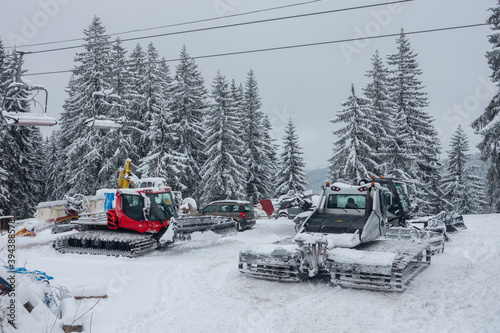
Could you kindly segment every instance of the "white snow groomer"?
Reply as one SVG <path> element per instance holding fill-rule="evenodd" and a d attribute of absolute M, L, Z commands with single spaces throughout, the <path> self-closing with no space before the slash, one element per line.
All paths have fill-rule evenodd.
<path fill-rule="evenodd" d="M 334 285 L 356 288 L 389 291 L 404 291 L 411 280 L 430 264 L 431 248 L 428 242 L 422 241 L 422 237 L 410 238 L 386 238 L 388 209 L 392 202 L 392 196 L 389 190 L 376 183 L 360 186 L 353 186 L 336 182 L 331 187 L 328 182 L 322 192 L 318 206 L 308 217 L 303 216 L 299 233 L 292 239 L 284 240 L 272 245 L 264 245 L 241 250 L 239 257 L 239 268 L 242 273 L 258 278 L 283 281 L 299 281 L 317 276 L 327 276 Z"/>
<path fill-rule="evenodd" d="M 372 176 L 371 180 L 362 180 L 359 185 L 375 182 L 388 189 L 393 194 L 393 200 L 388 209 L 388 216 L 389 224 L 398 227 L 409 227 L 420 228 L 416 225 L 421 225 L 420 229 L 432 231 L 441 234 L 447 239 L 446 232 L 454 232 L 467 229 L 465 225 L 461 214 L 443 211 L 436 215 L 425 217 L 415 217 L 416 207 L 412 205 L 409 195 L 407 183 L 392 178 L 376 177 Z"/>

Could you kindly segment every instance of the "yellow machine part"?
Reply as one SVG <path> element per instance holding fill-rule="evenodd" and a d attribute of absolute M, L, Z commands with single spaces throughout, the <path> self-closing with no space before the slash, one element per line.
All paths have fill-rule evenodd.
<path fill-rule="evenodd" d="M 130 188 L 131 182 L 130 177 L 131 179 L 131 174 L 132 170 L 131 165 L 131 161 L 132 160 L 128 159 L 125 164 L 125 168 L 120 170 L 120 174 L 118 183 L 118 187 L 119 189 L 126 188 Z"/>
<path fill-rule="evenodd" d="M 22 228 L 22 229 L 15 233 L 15 237 L 22 237 L 33 236 L 34 234 L 34 232 L 26 230 L 26 228 Z"/>

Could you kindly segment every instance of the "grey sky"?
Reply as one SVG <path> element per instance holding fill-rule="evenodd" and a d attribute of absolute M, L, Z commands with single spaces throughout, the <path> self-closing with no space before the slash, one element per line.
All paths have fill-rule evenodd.
<path fill-rule="evenodd" d="M 248 69 L 253 69 L 258 82 L 264 110 L 272 120 L 274 135 L 280 143 L 286 121 L 291 117 L 296 125 L 308 170 L 325 165 L 332 152 L 334 126 L 329 122 L 349 94 L 351 81 L 360 95 L 368 79 L 364 75 L 371 67 L 371 58 L 377 48 L 383 58 L 396 51 L 395 37 L 362 41 L 196 60 L 208 87 L 218 70 L 229 79 L 244 82 Z M 83 29 L 87 28 L 94 15 L 100 16 L 109 33 L 161 26 L 200 19 L 221 17 L 215 21 L 173 28 L 145 31 L 121 36 L 134 37 L 311 12 L 379 3 L 384 1 L 372 1 L 323 0 L 306 5 L 234 18 L 224 17 L 233 14 L 302 2 L 306 0 L 217 0 L 163 1 L 33 0 L 3 0 L 0 4 L 0 35 L 6 47 L 11 46 L 13 42 L 31 44 L 83 37 Z M 406 32 L 479 23 L 483 23 L 489 15 L 488 8 L 497 5 L 495 0 L 418 0 L 397 5 L 386 6 L 217 30 L 170 36 L 125 43 L 129 52 L 137 42 L 145 47 L 151 40 L 166 59 L 177 59 L 182 45 L 186 45 L 191 56 L 196 56 L 273 47 L 347 39 L 363 35 L 374 36 L 396 33 L 403 27 Z M 480 115 L 496 90 L 489 80 L 490 70 L 486 63 L 485 52 L 491 48 L 486 36 L 492 31 L 488 26 L 474 28 L 409 36 L 413 49 L 419 54 L 418 59 L 430 104 L 428 111 L 435 119 L 435 125 L 440 134 L 444 151 L 448 150 L 450 135 L 460 123 L 467 133 L 473 152 L 480 139 L 468 125 Z M 26 55 L 24 68 L 33 73 L 72 69 L 76 49 L 64 51 Z M 49 113 L 57 117 L 65 97 L 64 89 L 69 79 L 69 73 L 31 76 L 25 78 L 47 87 L 50 95 Z M 21 48 L 30 51 L 78 44 L 72 43 Z M 172 72 L 176 62 L 170 64 Z"/>

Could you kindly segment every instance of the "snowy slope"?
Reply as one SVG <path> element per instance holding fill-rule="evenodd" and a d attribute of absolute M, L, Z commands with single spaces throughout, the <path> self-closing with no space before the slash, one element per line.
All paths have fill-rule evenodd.
<path fill-rule="evenodd" d="M 265 281 L 244 277 L 237 271 L 238 251 L 247 245 L 268 243 L 294 234 L 293 222 L 286 219 L 271 220 L 261 219 L 253 229 L 233 236 L 211 240 L 204 236 L 197 240 L 173 246 L 165 251 L 157 252 L 138 258 L 114 258 L 84 255 L 61 254 L 54 252 L 48 242 L 53 236 L 48 233 L 32 238 L 18 239 L 17 263 L 26 263 L 26 268 L 42 270 L 54 277 L 53 283 L 66 286 L 71 290 L 85 285 L 107 289 L 109 297 L 101 301 L 93 308 L 91 332 L 306 332 L 310 331 L 323 332 L 500 332 L 500 228 L 500 215 L 476 215 L 464 217 L 468 230 L 452 235 L 452 242 L 446 244 L 445 252 L 433 257 L 431 266 L 414 280 L 404 293 L 384 293 L 333 287 L 322 281 L 313 281 L 296 284 Z M 84 300 L 80 310 L 84 311 L 95 304 L 96 300 Z M 91 317 L 87 316 L 87 333 Z M 1 244 L 5 244 L 5 237 L 1 237 Z"/>

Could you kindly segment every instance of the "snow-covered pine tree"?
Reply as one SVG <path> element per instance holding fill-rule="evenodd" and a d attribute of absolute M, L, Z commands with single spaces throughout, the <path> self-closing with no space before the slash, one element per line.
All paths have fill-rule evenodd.
<path fill-rule="evenodd" d="M 9 204 L 9 194 L 7 182 L 10 174 L 6 169 L 2 168 L 3 163 L 0 160 L 0 215 L 5 215 L 5 209 Z M 6 75 L 7 77 L 7 68 L 6 53 L 4 48 L 2 39 L 0 37 L 0 98 L 3 98 L 4 93 L 7 82 Z M 7 127 L 5 123 L 2 120 L 0 123 L 0 156 L 6 156 L 3 150 L 3 142 L 5 142 L 5 139 Z"/>
<path fill-rule="evenodd" d="M 398 134 L 396 151 L 393 151 L 393 165 L 403 170 L 405 174 L 395 176 L 402 178 L 408 176 L 417 183 L 416 199 L 421 211 L 428 214 L 437 213 L 443 208 L 442 196 L 440 192 L 441 164 L 439 160 L 440 149 L 440 141 L 433 124 L 433 118 L 424 110 L 428 105 L 427 97 L 422 83 L 419 79 L 422 72 L 416 59 L 417 54 L 413 52 L 410 43 L 402 29 L 397 41 L 397 53 L 388 56 L 388 64 L 392 66 L 389 90 L 395 106 L 395 130 Z M 396 173 L 395 169 L 388 171 Z"/>
<path fill-rule="evenodd" d="M 486 203 L 484 200 L 484 185 L 481 178 L 473 174 L 473 169 L 478 167 L 466 165 L 472 155 L 468 154 L 469 146 L 467 137 L 460 124 L 451 139 L 450 148 L 448 152 L 448 159 L 447 172 L 443 178 L 442 183 L 443 189 L 446 199 L 450 201 L 453 205 L 453 211 L 462 214 L 476 214 L 481 212 L 482 208 L 481 206 Z"/>
<path fill-rule="evenodd" d="M 307 183 L 305 179 L 305 164 L 301 155 L 303 154 L 302 149 L 299 145 L 298 136 L 295 130 L 295 126 L 291 118 L 290 118 L 285 129 L 285 134 L 283 138 L 283 151 L 280 155 L 280 160 L 276 183 L 277 186 L 276 191 L 276 196 L 284 195 L 291 191 L 299 191 L 301 192 L 305 190 Z"/>
<path fill-rule="evenodd" d="M 194 197 L 199 200 L 199 176 L 201 167 L 205 159 L 202 149 L 203 145 L 203 115 L 207 108 L 207 102 L 206 100 L 207 92 L 204 86 L 204 80 L 193 59 L 189 56 L 186 46 L 183 46 L 180 53 L 180 61 L 176 68 L 176 74 L 172 84 L 172 90 L 169 108 L 172 112 L 173 122 L 172 130 L 174 135 L 175 150 L 184 155 L 186 159 L 184 171 L 180 175 L 180 182 L 186 186 L 183 195 L 186 197 Z"/>
<path fill-rule="evenodd" d="M 58 170 L 58 159 L 59 153 L 56 140 L 57 135 L 57 131 L 54 131 L 50 136 L 46 138 L 44 146 L 44 161 L 43 166 L 44 178 L 45 182 L 44 193 L 45 200 L 49 201 L 58 200 L 62 198 L 63 194 L 57 192 L 58 186 L 57 184 L 60 182 L 61 170 Z"/>
<path fill-rule="evenodd" d="M 142 110 L 142 120 L 145 126 L 142 134 L 143 148 L 148 154 L 150 151 L 153 143 L 148 141 L 149 137 L 149 128 L 154 124 L 155 116 L 156 115 L 160 114 L 167 105 L 168 82 L 165 78 L 166 73 L 162 73 L 162 69 L 159 63 L 160 57 L 158 52 L 153 43 L 149 43 L 145 53 L 145 58 L 144 73 L 140 85 L 140 89 L 139 93 L 145 98 L 144 102 L 144 106 Z M 151 169 L 147 167 L 148 171 L 144 170 L 143 172 L 149 173 Z"/>
<path fill-rule="evenodd" d="M 371 80 L 363 90 L 365 96 L 368 102 L 366 106 L 368 118 L 368 129 L 373 135 L 373 139 L 370 143 L 371 151 L 371 155 L 376 164 L 372 171 L 376 171 L 379 175 L 386 175 L 388 169 L 392 169 L 391 152 L 396 152 L 397 138 L 397 134 L 394 128 L 394 104 L 391 99 L 388 86 L 389 72 L 377 50 L 372 58 L 372 69 L 365 74 Z"/>
<path fill-rule="evenodd" d="M 63 157 L 59 162 L 64 175 L 63 187 L 58 192 L 73 194 L 77 193 L 92 194 L 99 188 L 115 186 L 110 182 L 108 174 L 103 172 L 103 165 L 109 156 L 109 144 L 107 135 L 108 130 L 99 130 L 82 126 L 85 120 L 93 117 L 93 103 L 92 94 L 97 91 L 111 89 L 110 78 L 110 51 L 109 38 L 105 33 L 105 28 L 98 17 L 94 17 L 88 28 L 84 30 L 85 37 L 84 51 L 76 54 L 75 59 L 76 64 L 67 89 L 68 97 L 65 101 L 61 118 L 61 128 L 58 145 L 62 150 Z"/>
<path fill-rule="evenodd" d="M 245 178 L 246 190 L 246 197 L 251 203 L 255 204 L 261 199 L 265 197 L 268 190 L 264 175 L 266 171 L 263 167 L 263 161 L 265 157 L 265 153 L 263 147 L 263 114 L 260 108 L 262 106 L 257 84 L 253 70 L 249 70 L 245 84 L 241 118 L 244 131 L 244 148 L 243 152 L 244 164 L 247 169 Z"/>
<path fill-rule="evenodd" d="M 175 141 L 172 123 L 174 118 L 173 114 L 168 107 L 170 99 L 171 85 L 172 80 L 170 76 L 169 69 L 164 60 L 160 61 L 158 52 L 152 43 L 149 43 L 146 55 L 145 82 L 147 85 L 142 88 L 145 94 L 146 99 L 145 108 L 145 117 L 144 121 L 147 122 L 147 130 L 144 132 L 143 139 L 146 149 L 146 156 L 141 159 L 138 171 L 145 177 L 162 177 L 166 178 L 168 184 L 175 190 L 185 190 L 185 185 L 180 182 L 180 176 L 183 172 L 186 159 L 184 155 L 174 151 Z"/>
<path fill-rule="evenodd" d="M 481 152 L 481 159 L 488 162 L 489 166 L 486 178 L 489 211 L 495 213 L 500 213 L 500 89 L 489 103 L 480 117 L 473 121 L 472 126 L 478 134 L 482 135 L 482 140 L 478 146 Z M 489 65 L 493 72 L 491 76 L 492 81 L 498 86 L 500 85 L 500 0 L 496 7 L 489 9 L 493 12 L 487 21 L 491 26 L 493 33 L 488 37 L 489 41 L 492 45 L 492 49 L 486 53 Z"/>
<path fill-rule="evenodd" d="M 101 178 L 103 183 L 107 183 L 115 187 L 119 177 L 120 167 L 124 165 L 126 160 L 129 158 L 137 162 L 139 158 L 137 148 L 134 144 L 134 135 L 138 134 L 133 122 L 126 122 L 122 128 L 118 130 L 110 130 L 103 133 L 106 139 L 102 142 L 107 144 L 103 149 L 103 156 L 108 157 L 103 160 L 103 164 L 101 168 Z M 133 89 L 133 78 L 130 73 L 126 54 L 127 52 L 123 46 L 121 41 L 118 37 L 111 46 L 109 65 L 110 85 L 113 89 L 113 93 L 120 96 L 123 108 L 115 108 L 114 113 L 108 116 L 117 118 L 127 116 L 128 110 L 136 93 Z"/>
<path fill-rule="evenodd" d="M 365 99 L 356 95 L 354 85 L 351 83 L 351 94 L 347 100 L 342 103 L 343 109 L 337 111 L 335 118 L 330 121 L 335 124 L 344 122 L 345 126 L 332 132 L 338 138 L 334 143 L 333 155 L 329 160 L 329 168 L 330 178 L 335 181 L 342 181 L 351 184 L 357 184 L 360 180 L 370 178 L 377 166 L 376 162 L 372 158 L 372 149 L 374 134 L 370 131 L 371 121 L 369 114 L 370 110 L 367 106 L 369 102 Z"/>
<path fill-rule="evenodd" d="M 234 199 L 244 199 L 245 195 L 244 188 L 245 171 L 244 164 L 240 156 L 240 148 L 243 144 L 240 140 L 238 133 L 240 125 L 237 112 L 235 108 L 227 80 L 218 72 L 212 84 L 211 96 L 213 101 L 208 110 L 206 119 L 205 148 L 207 159 L 201 169 L 201 175 L 202 179 L 201 184 L 202 191 L 201 202 L 205 204 L 215 200 Z"/>
<path fill-rule="evenodd" d="M 0 158 L 0 169 L 2 174 L 0 178 L 0 192 L 5 201 L 0 201 L 0 210 L 7 215 L 12 215 L 19 219 L 33 217 L 34 208 L 43 196 L 43 189 L 41 169 L 42 141 L 40 129 L 36 127 L 24 127 L 8 126 L 3 121 L 0 125 L 0 150 L 2 158 Z M 17 70 L 19 58 L 15 50 L 8 54 L 4 54 L 3 64 L 0 64 L 1 78 L 6 81 L 0 83 L 0 88 L 4 94 L 7 86 L 11 84 Z M 17 101 L 6 105 L 7 110 L 30 111 L 30 104 L 26 101 Z"/>
<path fill-rule="evenodd" d="M 272 130 L 272 125 L 266 113 L 263 119 L 263 125 L 264 129 L 263 134 L 263 139 L 264 159 L 263 166 L 264 172 L 262 173 L 264 180 L 264 182 L 267 186 L 266 192 L 263 193 L 265 198 L 271 198 L 275 194 L 276 184 L 276 176 L 278 172 L 278 147 L 275 143 L 276 139 L 272 138 L 271 134 Z"/>
<path fill-rule="evenodd" d="M 134 160 L 131 156 L 132 161 L 137 161 L 146 156 L 147 150 L 146 144 L 143 140 L 143 135 L 148 125 L 145 121 L 144 117 L 146 106 L 146 92 L 147 82 L 145 82 L 146 56 L 145 52 L 140 44 L 136 44 L 129 56 L 129 71 L 131 78 L 131 91 L 133 94 L 127 110 L 127 124 L 132 132 L 133 146 L 137 148 L 138 159 Z"/>

